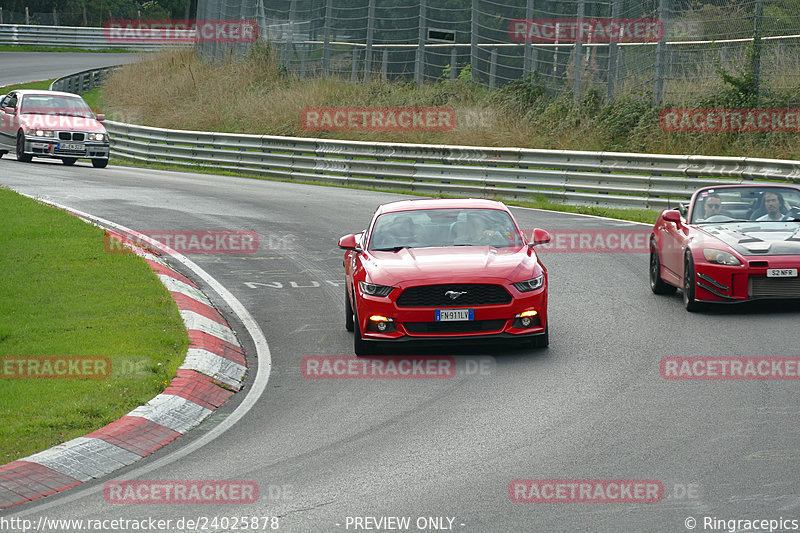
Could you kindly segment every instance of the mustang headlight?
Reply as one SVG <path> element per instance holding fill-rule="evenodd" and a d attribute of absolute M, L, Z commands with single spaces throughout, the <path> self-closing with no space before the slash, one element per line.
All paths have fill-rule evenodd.
<path fill-rule="evenodd" d="M 361 291 L 366 294 L 373 296 L 386 297 L 394 288 L 390 286 L 386 286 L 375 284 L 367 283 L 363 281 L 360 281 L 359 284 Z"/>
<path fill-rule="evenodd" d="M 513 284 L 516 289 L 521 292 L 529 292 L 535 290 L 539 288 L 543 285 L 544 281 L 544 276 L 543 274 L 538 277 L 523 281 L 514 283 Z"/>
<path fill-rule="evenodd" d="M 703 252 L 705 259 L 711 263 L 734 266 L 740 265 L 742 263 L 732 254 L 725 251 L 713 249 L 704 249 Z"/>
<path fill-rule="evenodd" d="M 39 137 L 54 137 L 54 132 L 50 130 L 36 130 L 32 132 L 34 136 Z"/>

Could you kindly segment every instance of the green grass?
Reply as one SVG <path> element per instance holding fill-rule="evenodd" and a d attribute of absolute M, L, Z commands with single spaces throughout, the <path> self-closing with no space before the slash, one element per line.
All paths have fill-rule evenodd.
<path fill-rule="evenodd" d="M 93 431 L 118 418 L 163 391 L 185 356 L 188 338 L 174 301 L 143 260 L 131 254 L 109 253 L 104 249 L 104 231 L 66 213 L 0 188 L 0 271 L 0 356 L 103 356 L 111 358 L 112 375 L 105 379 L 7 379 L 7 375 L 0 373 L 0 465 Z"/>
<path fill-rule="evenodd" d="M 6 94 L 14 90 L 29 89 L 42 89 L 46 90 L 49 89 L 50 85 L 54 80 L 53 78 L 49 80 L 45 80 L 25 83 L 8 85 L 0 87 L 0 94 Z"/>

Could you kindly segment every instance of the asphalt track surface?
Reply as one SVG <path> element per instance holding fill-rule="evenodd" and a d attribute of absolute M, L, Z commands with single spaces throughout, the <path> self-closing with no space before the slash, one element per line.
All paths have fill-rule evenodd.
<path fill-rule="evenodd" d="M 256 254 L 188 255 L 235 296 L 255 318 L 269 342 L 273 366 L 267 388 L 244 417 L 199 450 L 191 448 L 214 424 L 205 424 L 154 455 L 104 479 L 0 513 L 0 517 L 67 519 L 179 519 L 183 517 L 279 517 L 281 531 L 354 531 L 352 517 L 411 517 L 411 532 L 418 517 L 451 517 L 453 530 L 469 532 L 540 531 L 689 531 L 684 522 L 689 516 L 699 521 L 695 531 L 710 531 L 703 519 L 800 519 L 800 458 L 797 381 L 674 381 L 661 378 L 658 362 L 667 356 L 798 356 L 798 305 L 770 303 L 688 314 L 679 296 L 655 297 L 648 288 L 646 253 L 541 253 L 550 275 L 551 348 L 543 351 L 498 346 L 403 350 L 406 355 L 454 355 L 460 371 L 451 379 L 384 379 L 308 380 L 301 375 L 301 358 L 310 355 L 352 355 L 352 335 L 343 329 L 342 253 L 335 247 L 338 236 L 363 229 L 377 206 L 401 195 L 238 178 L 120 167 L 94 169 L 84 161 L 71 168 L 45 159 L 22 165 L 7 154 L 0 162 L 0 184 L 93 214 L 137 230 L 252 230 L 259 234 L 260 248 Z M 115 479 L 168 480 L 243 480 L 257 482 L 261 496 L 254 504 L 126 505 L 106 503 L 102 484 Z M 508 484 L 516 479 L 633 479 L 662 481 L 665 497 L 657 503 L 512 503 Z M 641 228 L 617 221 L 515 208 L 520 226 L 576 230 Z M 249 367 L 258 367 L 243 326 L 219 303 L 249 353 Z M 213 416 L 218 423 L 252 392 L 248 386 Z M 484 361 L 483 371 L 474 371 L 476 361 Z"/>
<path fill-rule="evenodd" d="M 94 68 L 128 63 L 136 61 L 140 54 L 134 53 L 83 53 L 21 52 L 0 52 L 0 87 L 7 85 L 55 78 Z"/>

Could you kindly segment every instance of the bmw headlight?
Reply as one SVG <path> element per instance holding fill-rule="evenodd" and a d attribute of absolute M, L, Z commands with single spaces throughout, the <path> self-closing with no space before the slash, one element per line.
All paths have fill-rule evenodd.
<path fill-rule="evenodd" d="M 33 133 L 34 136 L 39 137 L 54 137 L 54 132 L 50 130 L 35 130 Z"/>
<path fill-rule="evenodd" d="M 101 142 L 106 140 L 106 134 L 102 133 L 89 133 L 88 137 L 90 141 L 101 141 Z"/>
<path fill-rule="evenodd" d="M 711 263 L 734 266 L 740 265 L 742 263 L 732 254 L 725 251 L 713 249 L 704 249 L 703 252 L 705 259 Z"/>
<path fill-rule="evenodd" d="M 543 274 L 539 276 L 528 280 L 512 283 L 516 289 L 521 292 L 529 292 L 535 290 L 543 286 L 544 280 L 544 276 Z"/>
<path fill-rule="evenodd" d="M 393 289 L 394 287 L 375 284 L 367 283 L 363 281 L 360 281 L 359 284 L 361 291 L 366 294 L 373 296 L 386 297 Z"/>

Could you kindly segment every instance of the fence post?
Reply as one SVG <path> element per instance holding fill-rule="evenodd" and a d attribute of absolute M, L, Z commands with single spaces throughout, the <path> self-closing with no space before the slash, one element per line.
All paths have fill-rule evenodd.
<path fill-rule="evenodd" d="M 495 79 L 496 77 L 497 55 L 497 50 L 494 46 L 491 51 L 490 58 L 489 88 L 494 90 L 496 81 Z"/>
<path fill-rule="evenodd" d="M 532 43 L 527 42 L 523 42 L 524 51 L 523 64 L 523 77 L 526 77 L 531 74 L 532 70 L 531 65 L 531 61 Z M 530 21 L 529 20 L 533 18 L 533 0 L 527 0 L 526 5 L 526 20 Z"/>
<path fill-rule="evenodd" d="M 451 81 L 454 81 L 456 79 L 457 61 L 457 49 L 455 45 L 451 51 L 450 66 L 450 74 L 449 76 Z"/>
<path fill-rule="evenodd" d="M 668 0 L 659 0 L 659 18 L 662 23 L 663 33 L 656 47 L 655 70 L 654 80 L 653 99 L 652 106 L 661 106 L 663 99 L 663 95 L 665 67 L 666 44 L 667 26 L 667 20 Z"/>
<path fill-rule="evenodd" d="M 306 67 L 307 43 L 301 44 L 300 57 L 300 68 L 299 77 L 302 78 L 305 76 Z"/>
<path fill-rule="evenodd" d="M 358 48 L 354 47 L 352 51 L 352 61 L 351 78 L 351 82 L 356 82 L 357 78 L 358 66 L 357 68 L 359 53 Z"/>
<path fill-rule="evenodd" d="M 324 25 L 323 61 L 323 74 L 327 76 L 330 72 L 330 58 L 331 54 L 330 45 L 332 18 L 332 4 L 333 0 L 327 0 L 326 7 Z"/>
<path fill-rule="evenodd" d="M 478 66 L 478 6 L 479 0 L 472 0 L 471 17 L 471 33 L 470 56 L 470 68 L 471 78 L 474 82 L 478 80 L 477 72 Z"/>
<path fill-rule="evenodd" d="M 612 38 L 609 46 L 609 50 L 607 74 L 607 96 L 608 102 L 614 102 L 614 95 L 617 72 L 618 54 L 618 49 L 617 44 Z M 612 6 L 612 11 L 611 18 L 616 21 L 619 17 L 620 7 L 621 0 L 614 0 Z"/>
<path fill-rule="evenodd" d="M 423 83 L 424 75 L 425 50 L 426 32 L 426 0 L 420 0 L 418 30 L 418 45 L 416 57 L 415 80 L 418 85 Z"/>
<path fill-rule="evenodd" d="M 577 38 L 574 45 L 573 76 L 573 100 L 575 105 L 579 104 L 581 97 L 581 82 L 582 60 L 582 33 L 581 29 L 585 13 L 585 0 L 579 0 L 577 8 Z"/>
<path fill-rule="evenodd" d="M 763 0 L 757 0 L 756 5 L 754 25 L 753 36 L 753 50 L 751 70 L 752 74 L 753 86 L 756 97 L 759 95 L 761 47 L 762 47 L 761 38 L 763 18 Z"/>
<path fill-rule="evenodd" d="M 389 52 L 388 48 L 384 48 L 383 52 L 382 61 L 382 66 L 381 70 L 382 74 L 382 77 L 384 81 L 388 79 L 388 56 Z"/>
<path fill-rule="evenodd" d="M 365 81 L 369 81 L 371 79 L 372 59 L 373 34 L 375 26 L 375 0 L 369 0 L 368 9 L 367 34 L 366 39 L 365 58 L 364 77 Z"/>
<path fill-rule="evenodd" d="M 296 16 L 296 6 L 297 0 L 291 0 L 289 16 L 289 29 L 286 46 L 286 60 L 285 65 L 288 71 L 292 57 L 294 50 L 294 32 Z"/>

